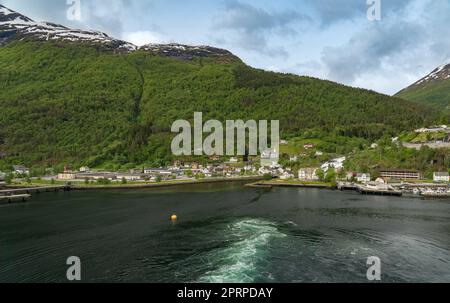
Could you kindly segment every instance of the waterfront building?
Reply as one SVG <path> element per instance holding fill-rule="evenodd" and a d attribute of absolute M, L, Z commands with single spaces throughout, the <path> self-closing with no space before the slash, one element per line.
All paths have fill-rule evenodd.
<path fill-rule="evenodd" d="M 77 179 L 77 173 L 75 172 L 66 171 L 62 173 L 60 173 L 58 174 L 57 179 L 62 180 L 73 180 Z"/>
<path fill-rule="evenodd" d="M 318 168 L 303 168 L 299 170 L 299 180 L 304 181 L 318 181 L 319 179 L 317 172 Z"/>
<path fill-rule="evenodd" d="M 450 174 L 447 172 L 434 172 L 433 177 L 434 182 L 450 182 Z"/>
<path fill-rule="evenodd" d="M 116 176 L 116 180 L 124 180 L 132 182 L 133 181 L 143 181 L 144 179 L 142 175 L 138 174 L 128 174 L 118 173 Z"/>
<path fill-rule="evenodd" d="M 404 180 L 417 180 L 421 179 L 421 173 L 417 171 L 408 170 L 396 169 L 390 169 L 388 170 L 384 170 L 380 171 L 380 175 L 383 179 L 387 179 L 387 180 L 391 179 Z"/>
<path fill-rule="evenodd" d="M 356 176 L 356 180 L 361 183 L 367 183 L 371 181 L 371 175 L 368 173 L 357 173 Z"/>

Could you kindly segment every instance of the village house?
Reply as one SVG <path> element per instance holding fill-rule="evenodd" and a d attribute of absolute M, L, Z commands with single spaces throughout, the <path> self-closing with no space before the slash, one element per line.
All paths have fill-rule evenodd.
<path fill-rule="evenodd" d="M 434 172 L 433 177 L 434 182 L 440 183 L 441 182 L 446 182 L 446 183 L 450 182 L 450 174 L 447 172 Z"/>
<path fill-rule="evenodd" d="M 322 170 L 323 170 L 326 172 L 331 168 L 333 168 L 338 171 L 342 170 L 344 167 L 344 162 L 346 161 L 346 157 L 342 157 L 334 159 L 333 159 L 330 161 L 326 162 L 321 166 Z"/>
<path fill-rule="evenodd" d="M 118 173 L 116 176 L 116 180 L 121 181 L 121 180 L 125 180 L 130 182 L 137 181 L 143 181 L 144 179 L 144 177 L 140 174 L 136 174 Z"/>
<path fill-rule="evenodd" d="M 292 156 L 294 157 L 290 157 L 290 162 L 297 162 L 298 160 L 298 156 Z"/>
<path fill-rule="evenodd" d="M 266 167 L 272 167 L 277 165 L 279 161 L 279 154 L 276 149 L 272 149 L 274 150 L 266 150 L 261 153 L 261 166 Z"/>
<path fill-rule="evenodd" d="M 310 143 L 306 143 L 308 144 L 304 144 L 304 149 L 311 149 L 315 147 L 315 145 Z"/>
<path fill-rule="evenodd" d="M 108 172 L 97 172 L 95 173 L 77 173 L 75 179 L 78 180 L 99 180 L 103 179 L 113 181 L 117 179 L 117 178 L 116 174 Z"/>
<path fill-rule="evenodd" d="M 290 173 L 292 172 L 286 171 L 282 173 L 280 177 L 281 180 L 288 180 L 293 179 L 295 178 L 294 174 Z"/>
<path fill-rule="evenodd" d="M 361 183 L 367 183 L 371 181 L 371 175 L 367 173 L 357 173 L 356 176 L 356 180 Z"/>
<path fill-rule="evenodd" d="M 149 169 L 144 169 L 144 174 L 148 175 L 159 176 L 163 177 L 164 176 L 170 176 L 174 173 L 171 170 L 162 168 L 147 168 Z"/>
<path fill-rule="evenodd" d="M 232 157 L 229 159 L 229 163 L 234 164 L 238 163 L 238 161 L 239 163 L 238 158 L 234 157 Z"/>
<path fill-rule="evenodd" d="M 85 166 L 79 168 L 79 172 L 84 173 L 90 172 L 90 168 Z"/>
<path fill-rule="evenodd" d="M 59 180 L 76 180 L 77 178 L 77 174 L 76 172 L 72 172 L 66 171 L 62 173 L 60 173 L 57 175 L 57 179 Z"/>
<path fill-rule="evenodd" d="M 16 174 L 28 175 L 30 173 L 29 169 L 23 166 L 19 165 L 15 165 L 14 164 L 13 169 Z"/>
<path fill-rule="evenodd" d="M 408 170 L 396 169 L 392 169 L 388 170 L 384 170 L 380 171 L 380 177 L 386 180 L 392 179 L 401 180 L 420 180 L 421 178 L 421 173 L 417 171 Z"/>
<path fill-rule="evenodd" d="M 318 168 L 303 168 L 299 170 L 299 180 L 304 181 L 318 181 L 319 179 L 317 172 Z"/>

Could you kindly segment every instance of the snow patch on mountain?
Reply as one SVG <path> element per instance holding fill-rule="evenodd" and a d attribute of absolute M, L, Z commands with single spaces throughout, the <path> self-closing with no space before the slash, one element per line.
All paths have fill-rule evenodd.
<path fill-rule="evenodd" d="M 413 86 L 429 83 L 434 81 L 445 80 L 450 78 L 450 64 L 446 64 L 448 65 L 442 65 L 437 68 L 431 73 L 414 84 Z"/>
<path fill-rule="evenodd" d="M 232 53 L 226 50 L 207 46 L 193 46 L 171 43 L 173 44 L 157 44 L 153 43 L 138 47 L 134 44 L 113 38 L 104 33 L 96 31 L 80 30 L 71 29 L 61 25 L 49 22 L 38 22 L 0 5 L 0 46 L 6 41 L 15 38 L 22 39 L 28 37 L 45 41 L 57 40 L 94 43 L 107 46 L 107 47 L 131 52 L 138 50 L 147 51 L 161 56 L 182 58 L 183 59 L 191 59 L 195 57 L 220 56 L 233 56 Z"/>
<path fill-rule="evenodd" d="M 73 41 L 88 42 L 107 45 L 114 45 L 116 48 L 130 51 L 137 50 L 136 46 L 130 43 L 112 38 L 104 33 L 96 31 L 74 30 L 61 25 L 48 22 L 36 22 L 31 19 L 0 5 L 0 31 L 13 32 L 23 36 L 31 36 L 41 40 L 58 40 Z"/>

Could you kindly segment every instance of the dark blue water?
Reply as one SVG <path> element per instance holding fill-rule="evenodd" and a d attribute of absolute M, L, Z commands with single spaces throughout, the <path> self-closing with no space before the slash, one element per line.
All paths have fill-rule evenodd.
<path fill-rule="evenodd" d="M 87 282 L 366 282 L 367 260 L 368 256 L 378 256 L 382 261 L 382 282 L 450 282 L 450 201 L 368 196 L 326 190 L 281 188 L 265 191 L 245 188 L 240 184 L 217 184 L 154 190 L 53 193 L 36 195 L 30 203 L 0 206 L 0 282 L 66 282 L 66 258 L 77 255 L 82 261 L 82 281 Z M 180 220 L 173 224 L 168 218 L 175 212 Z"/>

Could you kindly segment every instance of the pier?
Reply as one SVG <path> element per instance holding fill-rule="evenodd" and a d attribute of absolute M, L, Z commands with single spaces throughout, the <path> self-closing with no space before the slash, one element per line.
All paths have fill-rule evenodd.
<path fill-rule="evenodd" d="M 0 190 L 0 196 L 6 196 L 26 194 L 30 195 L 34 193 L 50 192 L 67 191 L 71 190 L 72 186 L 63 185 L 61 186 L 46 186 L 40 187 L 18 188 L 10 188 L 2 190 Z"/>
<path fill-rule="evenodd" d="M 398 190 L 390 189 L 379 189 L 365 186 L 357 185 L 357 190 L 360 194 L 367 195 L 371 195 L 390 196 L 395 196 L 399 197 L 403 196 L 403 192 Z"/>
<path fill-rule="evenodd" d="M 21 195 L 2 196 L 0 196 L 0 204 L 8 204 L 20 202 L 24 202 L 28 201 L 31 197 L 31 195 L 27 194 L 23 194 Z"/>
<path fill-rule="evenodd" d="M 379 184 L 374 184 L 377 186 L 372 186 L 366 185 L 366 186 L 354 183 L 346 182 L 338 182 L 337 185 L 338 189 L 342 191 L 347 190 L 356 191 L 361 194 L 366 195 L 371 195 L 394 196 L 402 196 L 403 192 L 401 190 L 397 190 L 389 186 L 387 186 Z"/>
<path fill-rule="evenodd" d="M 47 192 L 69 191 L 73 187 L 65 185 L 63 186 L 46 186 L 40 187 L 18 188 L 9 188 L 0 190 L 0 204 L 9 204 L 19 202 L 26 202 L 31 198 L 31 194 Z"/>

